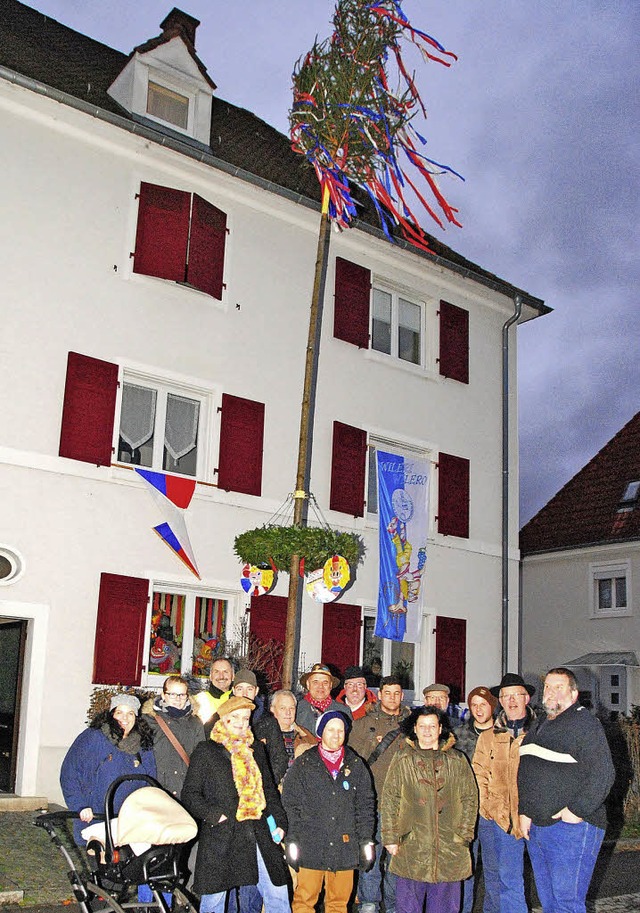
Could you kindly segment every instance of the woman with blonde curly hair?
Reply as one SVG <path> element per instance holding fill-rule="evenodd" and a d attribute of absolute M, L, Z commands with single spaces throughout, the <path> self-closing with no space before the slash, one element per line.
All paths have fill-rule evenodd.
<path fill-rule="evenodd" d="M 288 872 L 280 844 L 287 826 L 287 820 L 268 763 L 263 745 L 254 739 L 249 724 L 251 712 L 256 706 L 247 698 L 232 695 L 219 709 L 220 717 L 213 727 L 210 739 L 197 745 L 192 755 L 181 797 L 183 804 L 199 822 L 199 840 L 195 871 L 194 891 L 201 896 L 200 913 L 224 913 L 227 892 L 235 887 L 256 884 L 269 913 L 289 913 Z"/>

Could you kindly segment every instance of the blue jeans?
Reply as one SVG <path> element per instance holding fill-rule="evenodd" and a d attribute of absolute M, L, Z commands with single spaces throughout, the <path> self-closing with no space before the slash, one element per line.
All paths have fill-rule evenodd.
<path fill-rule="evenodd" d="M 473 862 L 473 873 L 469 878 L 462 881 L 462 900 L 461 913 L 472 913 L 474 898 L 474 893 L 477 867 L 479 844 L 479 839 L 477 835 L 470 846 Z"/>
<path fill-rule="evenodd" d="M 276 886 L 272 883 L 260 852 L 256 846 L 258 869 L 258 882 L 257 889 L 264 903 L 265 910 L 269 913 L 290 913 L 290 906 L 287 885 Z M 223 892 L 202 895 L 200 903 L 200 913 L 224 913 L 226 896 L 227 892 Z M 230 892 L 232 897 L 235 892 Z"/>
<path fill-rule="evenodd" d="M 532 824 L 528 848 L 534 874 L 537 891 L 544 913 L 586 913 L 586 896 L 605 831 L 585 821 L 575 824 L 559 821 L 552 825 L 543 827 Z"/>
<path fill-rule="evenodd" d="M 378 829 L 375 836 L 376 844 L 375 853 L 376 851 L 375 863 L 369 872 L 360 872 L 358 883 L 357 893 L 361 911 L 368 913 L 378 913 L 380 903 L 383 897 L 386 913 L 396 913 L 396 890 L 397 876 L 390 872 L 388 867 L 390 860 L 389 856 L 381 842 L 380 823 L 378 823 Z"/>
<path fill-rule="evenodd" d="M 229 892 L 229 900 L 227 909 L 227 913 L 257 913 L 261 913 L 263 906 L 263 899 L 261 894 L 257 885 L 244 885 L 237 889 L 239 896 L 239 900 L 236 894 L 236 888 Z"/>
<path fill-rule="evenodd" d="M 527 913 L 528 910 L 524 894 L 524 840 L 516 838 L 502 830 L 493 820 L 485 819 L 480 815 L 478 825 L 478 834 L 482 855 L 485 891 L 485 896 L 483 909 L 484 913 Z"/>

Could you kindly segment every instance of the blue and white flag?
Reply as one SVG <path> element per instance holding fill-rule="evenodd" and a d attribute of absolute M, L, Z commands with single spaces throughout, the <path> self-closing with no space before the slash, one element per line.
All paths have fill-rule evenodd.
<path fill-rule="evenodd" d="M 429 497 L 429 463 L 424 460 L 377 451 L 380 570 L 378 604 L 375 635 L 392 640 L 420 643 L 424 598 L 423 574 L 427 558 L 428 511 Z"/>

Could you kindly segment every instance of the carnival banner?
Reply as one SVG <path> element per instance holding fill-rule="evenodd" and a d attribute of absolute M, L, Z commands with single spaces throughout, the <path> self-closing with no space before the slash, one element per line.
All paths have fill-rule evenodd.
<path fill-rule="evenodd" d="M 377 451 L 380 573 L 378 604 L 375 635 L 392 640 L 420 643 L 424 599 L 423 574 L 427 558 L 426 547 L 428 530 L 429 464 L 426 460 Z"/>

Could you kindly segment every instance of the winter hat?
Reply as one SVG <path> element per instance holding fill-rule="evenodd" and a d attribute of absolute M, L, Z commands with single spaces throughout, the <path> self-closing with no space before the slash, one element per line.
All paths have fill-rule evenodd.
<path fill-rule="evenodd" d="M 242 683 L 246 683 L 254 687 L 258 686 L 257 680 L 254 672 L 247 668 L 242 668 L 236 673 L 233 683 L 234 685 Z"/>
<path fill-rule="evenodd" d="M 345 731 L 345 738 L 351 728 L 351 719 L 345 714 L 339 711 L 333 710 L 321 714 L 316 723 L 316 734 L 318 738 L 321 738 L 324 730 L 328 722 L 332 719 L 339 719 L 344 723 Z"/>
<path fill-rule="evenodd" d="M 490 689 L 491 693 L 498 699 L 502 688 L 511 687 L 523 687 L 531 697 L 534 694 L 536 689 L 532 686 L 525 683 L 524 679 L 520 675 L 513 673 L 507 673 L 503 676 L 499 685 L 495 686 Z"/>
<path fill-rule="evenodd" d="M 139 700 L 135 695 L 126 693 L 118 693 L 112 697 L 110 704 L 110 710 L 114 711 L 117 707 L 122 706 L 132 709 L 137 716 L 141 705 Z"/>
<path fill-rule="evenodd" d="M 344 675 L 344 681 L 361 678 L 365 678 L 365 674 L 361 666 L 350 666 L 345 669 Z"/>
<path fill-rule="evenodd" d="M 490 705 L 493 712 L 497 709 L 498 701 L 488 688 L 484 686 L 477 686 L 469 692 L 467 699 L 467 706 L 470 707 L 470 704 L 473 697 L 478 696 L 484 700 Z"/>

